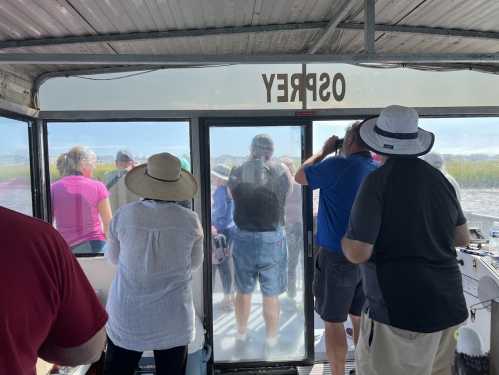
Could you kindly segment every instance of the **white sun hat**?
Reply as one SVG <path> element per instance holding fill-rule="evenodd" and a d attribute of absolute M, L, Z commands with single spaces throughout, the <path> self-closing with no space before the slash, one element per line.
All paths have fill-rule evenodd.
<path fill-rule="evenodd" d="M 155 199 L 169 201 L 182 201 L 192 199 L 197 191 L 197 183 L 193 175 L 185 170 L 181 169 L 181 164 L 179 159 L 168 153 L 159 153 L 149 157 L 146 164 L 142 164 L 134 168 L 126 174 L 125 180 L 125 184 L 129 190 L 138 195 L 145 198 Z"/>
<path fill-rule="evenodd" d="M 361 138 L 371 150 L 379 154 L 391 156 L 420 156 L 429 152 L 433 145 L 434 141 L 434 134 L 418 127 L 418 114 L 414 109 L 396 105 L 392 105 L 387 107 L 381 111 L 379 116 L 368 119 L 361 124 L 360 133 Z"/>
<path fill-rule="evenodd" d="M 223 180 L 224 181 L 228 181 L 229 179 L 230 174 L 231 170 L 229 166 L 222 164 L 218 164 L 211 170 L 211 174 Z"/>

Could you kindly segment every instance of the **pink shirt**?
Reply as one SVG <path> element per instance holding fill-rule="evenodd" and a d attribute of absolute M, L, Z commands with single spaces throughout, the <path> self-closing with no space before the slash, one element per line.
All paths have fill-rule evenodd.
<path fill-rule="evenodd" d="M 66 176 L 51 185 L 52 208 L 53 216 L 56 226 L 58 230 L 70 246 L 77 245 L 90 240 L 105 240 L 105 236 L 102 229 L 98 208 L 98 204 L 109 196 L 109 192 L 102 182 L 82 176 Z"/>

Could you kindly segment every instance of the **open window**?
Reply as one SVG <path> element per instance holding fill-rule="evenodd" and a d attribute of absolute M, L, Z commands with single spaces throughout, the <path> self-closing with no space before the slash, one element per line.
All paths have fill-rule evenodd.
<path fill-rule="evenodd" d="M 27 215 L 33 215 L 31 184 L 30 161 L 28 123 L 23 121 L 0 117 L 0 130 L 2 134 L 0 138 L 0 205 Z"/>
<path fill-rule="evenodd" d="M 49 163 L 51 190 L 51 204 L 52 222 L 64 237 L 75 254 L 88 256 L 102 253 L 105 240 L 105 232 L 113 213 L 121 206 L 141 198 L 128 191 L 124 183 L 124 177 L 127 171 L 134 166 L 145 162 L 150 155 L 162 152 L 168 152 L 175 155 L 181 159 L 183 168 L 190 169 L 190 152 L 189 121 L 153 121 L 131 122 L 51 122 L 47 124 Z"/>

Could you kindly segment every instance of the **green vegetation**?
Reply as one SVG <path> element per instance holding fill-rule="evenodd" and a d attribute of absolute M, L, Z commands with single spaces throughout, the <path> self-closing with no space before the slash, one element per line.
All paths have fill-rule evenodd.
<path fill-rule="evenodd" d="M 20 183 L 30 183 L 30 172 L 29 165 L 0 165 L 0 182 L 10 181 L 14 180 Z"/>
<path fill-rule="evenodd" d="M 499 160 L 448 160 L 445 166 L 448 173 L 454 177 L 463 188 L 499 188 Z"/>
<path fill-rule="evenodd" d="M 103 176 L 107 173 L 111 171 L 116 168 L 114 164 L 115 163 L 98 163 L 93 173 L 93 177 L 98 180 L 103 181 Z M 58 172 L 55 164 L 51 164 L 49 167 L 51 181 L 55 181 L 60 178 L 59 172 Z"/>
<path fill-rule="evenodd" d="M 17 165 L 0 165 L 0 182 L 12 181 L 14 180 L 21 183 L 29 183 L 30 179 L 30 172 L 29 165 L 23 165 L 19 164 Z M 114 163 L 108 163 L 104 164 L 98 164 L 94 172 L 94 178 L 99 180 L 103 180 L 104 174 L 114 169 L 115 168 Z M 57 170 L 55 163 L 54 163 L 49 166 L 50 174 L 50 178 L 52 182 L 60 178 L 60 176 Z"/>
<path fill-rule="evenodd" d="M 446 169 L 458 182 L 464 188 L 499 188 L 499 159 L 494 159 L 476 160 L 460 158 L 449 158 L 446 162 Z M 19 164 L 13 165 L 0 165 L 0 182 L 13 181 L 24 184 L 29 184 L 30 180 L 29 165 L 23 165 Z M 99 163 L 94 171 L 94 179 L 103 180 L 104 174 L 114 169 L 114 163 Z M 225 163 L 230 166 L 238 165 L 240 160 L 232 160 L 228 157 L 225 157 L 220 160 L 211 160 L 216 163 L 220 162 Z M 52 182 L 60 178 L 59 174 L 54 163 L 50 165 L 50 176 Z M 292 160 L 295 168 L 299 166 L 298 160 Z"/>

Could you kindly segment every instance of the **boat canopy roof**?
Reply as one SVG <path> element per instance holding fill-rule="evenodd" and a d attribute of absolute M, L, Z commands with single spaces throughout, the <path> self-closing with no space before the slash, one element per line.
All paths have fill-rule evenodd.
<path fill-rule="evenodd" d="M 37 109 L 36 97 L 41 83 L 52 77 L 97 73 L 229 64 L 327 63 L 336 62 L 382 67 L 407 66 L 419 69 L 443 70 L 470 69 L 495 73 L 499 71 L 499 56 L 497 45 L 499 38 L 499 3 L 485 0 L 468 1 L 442 0 L 437 1 L 405 0 L 260 0 L 245 1 L 225 0 L 119 0 L 97 1 L 72 0 L 25 2 L 17 0 L 3 0 L 0 9 L 0 80 L 3 88 L 0 107 Z"/>

